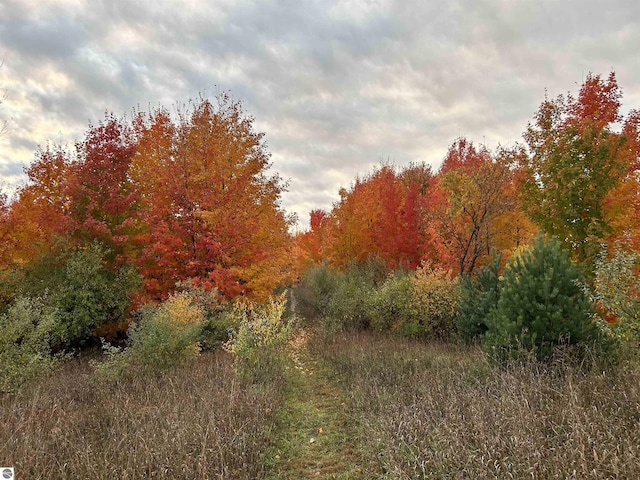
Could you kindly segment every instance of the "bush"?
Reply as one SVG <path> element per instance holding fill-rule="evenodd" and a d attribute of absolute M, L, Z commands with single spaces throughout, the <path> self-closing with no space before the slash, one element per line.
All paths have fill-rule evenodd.
<path fill-rule="evenodd" d="M 59 321 L 56 311 L 48 307 L 42 300 L 22 297 L 17 299 L 5 314 L 0 316 L 0 392 L 8 392 L 17 390 L 29 381 L 50 372 L 59 361 L 61 357 L 53 357 L 50 353 L 51 336 Z"/>
<path fill-rule="evenodd" d="M 351 264 L 342 271 L 331 270 L 326 266 L 321 266 L 310 270 L 303 275 L 300 285 L 296 288 L 295 295 L 299 310 L 302 315 L 317 318 L 323 321 L 329 330 L 361 330 L 369 327 L 371 320 L 371 311 L 370 302 L 377 286 L 384 277 L 383 272 L 384 265 L 376 258 L 360 264 Z"/>
<path fill-rule="evenodd" d="M 336 287 L 330 299 L 325 320 L 328 321 L 330 329 L 357 330 L 367 329 L 370 325 L 370 299 L 374 292 L 374 284 L 354 267 L 344 272 L 336 273 Z"/>
<path fill-rule="evenodd" d="M 146 306 L 139 313 L 139 320 L 131 325 L 129 331 L 128 345 L 123 351 L 108 344 L 104 346 L 106 354 L 111 358 L 96 366 L 99 373 L 104 377 L 116 379 L 122 376 L 131 366 L 136 365 L 147 371 L 160 372 L 190 360 L 199 355 L 200 349 L 199 340 L 205 321 L 203 309 L 198 305 L 191 294 L 187 292 L 182 292 L 173 295 L 159 306 Z"/>
<path fill-rule="evenodd" d="M 501 258 L 501 253 L 494 255 L 492 260 L 478 272 L 474 279 L 467 276 L 461 277 L 460 284 L 460 304 L 455 323 L 460 340 L 468 344 L 474 343 L 482 338 L 488 329 L 486 320 L 493 309 L 497 306 L 500 290 L 499 277 Z"/>
<path fill-rule="evenodd" d="M 369 303 L 369 314 L 371 318 L 371 327 L 381 332 L 390 331 L 396 331 L 408 335 L 413 335 L 419 333 L 417 326 L 417 311 L 412 300 L 413 292 L 413 286 L 412 275 L 405 272 L 395 272 L 389 276 L 383 284 L 376 290 L 372 292 Z"/>
<path fill-rule="evenodd" d="M 309 319 L 322 319 L 328 317 L 329 305 L 337 287 L 336 278 L 337 274 L 330 271 L 326 265 L 323 265 L 307 270 L 302 276 L 300 283 L 295 290 L 295 295 L 298 311 L 305 317 Z"/>
<path fill-rule="evenodd" d="M 607 316 L 611 320 L 614 334 L 622 340 L 640 343 L 640 277 L 636 271 L 640 258 L 636 252 L 628 252 L 618 248 L 612 257 L 608 259 L 606 249 L 597 260 L 595 264 L 594 295 Z"/>
<path fill-rule="evenodd" d="M 547 242 L 541 234 L 531 247 L 520 255 L 514 256 L 507 265 L 501 283 L 500 299 L 486 321 L 490 329 L 485 336 L 485 346 L 496 359 L 517 358 L 525 354 L 532 354 L 539 360 L 549 360 L 559 345 L 574 346 L 577 355 L 586 353 L 589 345 L 595 348 L 605 347 L 607 342 L 594 322 L 595 315 L 584 289 L 584 279 L 577 266 L 570 261 L 568 252 L 562 249 L 558 240 L 552 239 Z"/>
<path fill-rule="evenodd" d="M 229 331 L 233 328 L 237 326 L 237 321 L 233 314 L 229 304 L 221 302 L 217 289 L 206 290 L 201 286 L 194 284 L 191 280 L 177 283 L 177 291 L 186 294 L 191 300 L 192 304 L 201 308 L 203 313 L 204 320 L 199 339 L 199 343 L 201 350 L 213 350 L 221 346 L 229 340 Z"/>
<path fill-rule="evenodd" d="M 49 307 L 58 311 L 59 319 L 52 334 L 53 348 L 59 350 L 82 345 L 94 336 L 95 329 L 110 322 L 123 320 L 129 309 L 131 295 L 140 285 L 140 277 L 132 267 L 124 266 L 114 273 L 107 268 L 105 258 L 108 252 L 98 242 L 85 247 L 75 249 L 66 244 L 59 244 L 53 249 L 26 267 L 20 289 L 23 296 L 45 299 Z"/>
<path fill-rule="evenodd" d="M 450 340 L 454 332 L 454 321 L 458 308 L 458 290 L 457 279 L 453 278 L 449 272 L 427 265 L 425 265 L 417 269 L 413 277 L 413 288 L 412 303 L 418 314 L 417 323 L 414 328 L 417 334 L 440 340 Z"/>
<path fill-rule="evenodd" d="M 236 303 L 233 314 L 236 318 L 238 327 L 230 333 L 230 339 L 225 345 L 225 349 L 235 355 L 237 371 L 244 379 L 255 382 L 269 380 L 278 370 L 282 363 L 283 346 L 288 342 L 293 323 L 293 317 L 287 319 L 283 316 L 286 308 L 286 292 L 277 297 L 271 298 L 264 304 L 241 302 Z"/>

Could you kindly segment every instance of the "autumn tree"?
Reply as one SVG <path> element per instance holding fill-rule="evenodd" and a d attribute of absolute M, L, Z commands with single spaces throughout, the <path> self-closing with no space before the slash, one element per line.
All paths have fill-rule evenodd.
<path fill-rule="evenodd" d="M 142 247 L 137 262 L 146 280 L 146 289 L 151 298 L 165 298 L 177 282 L 191 278 L 207 288 L 216 288 L 222 295 L 231 296 L 246 294 L 263 297 L 288 276 L 289 220 L 280 207 L 280 196 L 286 186 L 276 174 L 267 174 L 270 164 L 262 134 L 253 130 L 253 118 L 245 115 L 239 102 L 234 101 L 227 95 L 220 95 L 215 103 L 202 98 L 195 102 L 174 122 L 162 108 L 146 116 L 141 113 L 135 121 L 138 138 L 138 148 L 131 167 L 131 177 L 139 194 L 138 216 L 146 226 L 137 238 Z"/>
<path fill-rule="evenodd" d="M 380 257 L 386 264 L 389 271 L 400 267 L 414 268 L 419 264 L 422 254 L 421 248 L 422 242 L 419 226 L 419 193 L 421 186 L 416 182 L 412 182 L 409 175 L 404 177 L 387 164 L 373 173 L 356 181 L 349 190 L 340 189 L 340 199 L 334 206 L 331 213 L 333 220 L 332 236 L 327 254 L 335 266 L 344 266 L 352 262 L 360 263 L 371 257 Z"/>
<path fill-rule="evenodd" d="M 18 190 L 16 199 L 11 205 L 6 220 L 10 230 L 6 240 L 11 246 L 11 262 L 18 265 L 24 265 L 40 254 L 48 250 L 57 237 L 63 237 L 68 234 L 71 225 L 70 210 L 71 201 L 69 196 L 68 183 L 72 176 L 71 166 L 72 162 L 70 153 L 60 147 L 47 146 L 36 153 L 36 158 L 25 171 L 28 182 Z"/>
<path fill-rule="evenodd" d="M 452 144 L 437 175 L 437 182 L 428 198 L 427 221 L 432 232 L 431 240 L 435 256 L 442 264 L 451 266 L 460 274 L 472 274 L 481 258 L 489 255 L 491 248 L 495 246 L 496 236 L 509 226 L 504 217 L 514 210 L 515 201 L 508 191 L 512 173 L 509 165 L 502 156 L 494 158 L 485 147 L 478 149 L 469 141 L 461 137 Z"/>
<path fill-rule="evenodd" d="M 637 135 L 637 130 L 633 131 L 633 126 L 636 122 L 637 114 L 632 114 L 625 122 L 620 113 L 620 101 L 622 94 L 613 72 L 605 81 L 598 75 L 589 74 L 581 87 L 577 99 L 571 95 L 560 96 L 553 100 L 545 99 L 524 135 L 530 153 L 524 164 L 526 175 L 522 186 L 525 209 L 532 220 L 543 228 L 545 232 L 556 236 L 570 249 L 578 261 L 593 260 L 601 241 L 611 234 L 613 227 L 611 220 L 606 214 L 605 201 L 610 193 L 620 185 L 620 180 L 628 174 L 630 163 L 638 159 L 629 158 L 630 151 L 624 146 L 629 140 L 625 134 Z M 622 134 L 615 131 L 615 123 L 626 123 Z"/>
<path fill-rule="evenodd" d="M 325 261 L 325 257 L 328 246 L 329 234 L 332 227 L 332 219 L 328 213 L 319 209 L 315 209 L 310 212 L 309 216 L 310 223 L 309 230 L 297 233 L 294 238 L 294 255 L 296 266 L 296 271 L 299 275 L 308 268 L 312 266 L 316 266 Z"/>
<path fill-rule="evenodd" d="M 105 119 L 96 125 L 91 125 L 83 141 L 76 144 L 77 160 L 71 166 L 72 170 L 66 179 L 70 203 L 71 233 L 80 244 L 87 244 L 97 240 L 112 252 L 114 262 L 118 264 L 132 260 L 131 237 L 136 231 L 134 212 L 137 207 L 137 193 L 129 175 L 130 166 L 137 147 L 134 132 L 130 125 L 112 115 L 107 115 Z"/>

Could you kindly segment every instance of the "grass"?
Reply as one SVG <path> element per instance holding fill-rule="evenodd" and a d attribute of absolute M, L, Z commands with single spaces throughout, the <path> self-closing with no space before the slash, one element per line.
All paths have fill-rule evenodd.
<path fill-rule="evenodd" d="M 324 478 L 328 479 L 493 478 L 640 478 L 640 367 L 636 359 L 606 371 L 578 369 L 561 362 L 546 369 L 532 362 L 501 369 L 492 366 L 478 349 L 438 345 L 370 334 L 297 336 L 290 349 L 290 362 L 283 375 L 273 375 L 266 381 L 251 383 L 239 380 L 228 352 L 206 353 L 193 362 L 162 375 L 138 374 L 114 384 L 99 380 L 85 359 L 73 360 L 20 394 L 0 396 L 0 462 L 14 467 L 19 478 L 42 479 L 84 478 L 161 479 L 267 478 L 272 479 Z"/>
<path fill-rule="evenodd" d="M 347 406 L 347 395 L 332 380 L 333 374 L 329 366 L 319 361 L 318 357 L 311 354 L 307 344 L 311 337 L 304 332 L 300 332 L 292 343 L 290 351 L 291 363 L 288 373 L 288 382 L 285 405 L 279 414 L 279 428 L 277 432 L 277 440 L 269 452 L 270 470 L 268 478 L 283 479 L 320 478 L 346 480 L 350 479 L 371 478 L 370 473 L 363 465 L 354 442 L 353 429 Z"/>
<path fill-rule="evenodd" d="M 492 367 L 478 350 L 441 345 L 426 345 L 405 340 L 366 335 L 333 338 L 317 347 L 317 351 L 339 372 L 358 426 L 357 441 L 365 452 L 365 462 L 377 463 L 384 478 L 640 478 L 640 448 L 637 441 L 640 428 L 640 368 L 624 364 L 614 372 L 592 371 L 586 373 L 565 364 L 543 369 L 534 363 L 500 369 Z"/>
<path fill-rule="evenodd" d="M 121 383 L 111 384 L 99 381 L 86 360 L 73 360 L 51 377 L 36 384 L 27 392 L 14 396 L 0 396 L 0 457 L 2 464 L 15 466 L 18 478 L 41 479 L 93 478 L 98 479 L 256 478 L 264 475 L 264 453 L 271 440 L 271 434 L 275 426 L 275 414 L 283 403 L 282 384 L 259 385 L 244 385 L 237 381 L 230 356 L 223 352 L 204 355 L 188 366 L 178 368 L 164 375 L 139 375 Z"/>

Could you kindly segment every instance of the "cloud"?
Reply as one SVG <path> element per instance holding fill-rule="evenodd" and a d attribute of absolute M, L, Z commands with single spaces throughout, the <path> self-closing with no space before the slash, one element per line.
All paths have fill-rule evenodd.
<path fill-rule="evenodd" d="M 161 104 L 169 108 L 203 92 L 209 95 L 229 90 L 255 118 L 255 127 L 265 132 L 275 171 L 292 181 L 282 203 L 299 213 L 303 223 L 310 208 L 330 208 L 340 186 L 348 186 L 357 173 L 365 174 L 386 158 L 399 164 L 423 160 L 437 168 L 451 142 L 461 134 L 492 148 L 517 142 L 547 91 L 552 96 L 574 90 L 589 71 L 605 74 L 614 69 L 631 107 L 640 104 L 640 59 L 636 54 L 640 38 L 640 3 L 623 0 L 603 4 L 597 1 L 565 2 L 490 0 L 477 1 L 307 0 L 134 2 L 121 0 L 107 2 L 6 0 L 0 8 L 0 55 L 6 62 L 0 73 L 0 85 L 8 91 L 8 98 L 0 108 L 0 117 L 12 118 L 10 133 L 1 141 L 0 162 L 30 162 L 34 146 L 49 141 L 69 143 L 81 138 L 89 121 L 98 121 L 107 109 L 120 116 L 138 105 L 143 109 Z"/>

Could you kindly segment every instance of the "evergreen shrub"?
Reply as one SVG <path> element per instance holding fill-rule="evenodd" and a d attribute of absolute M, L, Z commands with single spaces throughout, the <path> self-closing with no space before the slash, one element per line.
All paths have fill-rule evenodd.
<path fill-rule="evenodd" d="M 495 309 L 491 311 L 487 319 L 488 328 L 484 343 L 490 354 L 500 361 L 532 354 L 539 360 L 547 360 L 553 357 L 559 346 L 563 345 L 569 347 L 579 356 L 596 350 L 604 352 L 611 346 L 605 334 L 598 328 L 594 311 L 585 290 L 583 275 L 577 266 L 571 262 L 568 252 L 562 249 L 559 241 L 553 238 L 548 241 L 541 234 L 530 248 L 511 258 L 506 267 L 501 283 L 500 296 Z"/>

